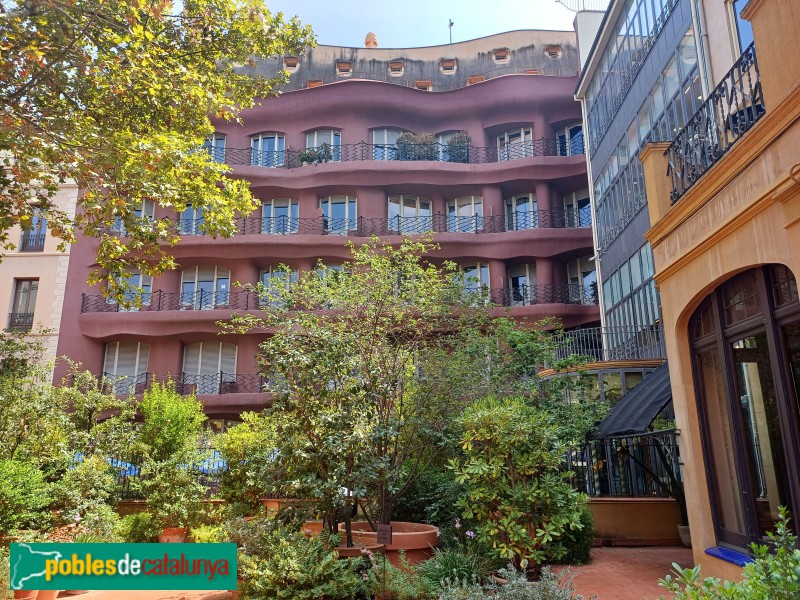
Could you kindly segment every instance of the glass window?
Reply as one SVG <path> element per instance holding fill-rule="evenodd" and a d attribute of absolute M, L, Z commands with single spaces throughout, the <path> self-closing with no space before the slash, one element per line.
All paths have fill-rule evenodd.
<path fill-rule="evenodd" d="M 260 299 L 261 306 L 280 307 L 284 301 L 284 298 L 291 284 L 297 282 L 299 274 L 297 270 L 290 270 L 275 268 L 262 270 L 261 277 L 261 282 L 264 288 L 264 293 Z"/>
<path fill-rule="evenodd" d="M 224 268 L 213 266 L 199 266 L 190 269 L 184 270 L 182 274 L 181 303 L 183 309 L 191 308 L 198 309 L 211 309 L 229 304 L 230 298 L 230 271 Z"/>
<path fill-rule="evenodd" d="M 324 198 L 320 201 L 323 214 L 323 225 L 325 232 L 340 235 L 347 235 L 348 231 L 357 229 L 357 205 L 356 198 L 343 195 L 338 196 L 331 196 Z"/>
<path fill-rule="evenodd" d="M 205 140 L 203 147 L 209 154 L 212 161 L 220 163 L 225 163 L 225 136 L 220 134 L 214 134 Z"/>
<path fill-rule="evenodd" d="M 298 203 L 288 199 L 276 199 L 267 201 L 262 204 L 262 221 L 261 234 L 284 234 L 297 233 L 299 229 L 299 212 Z"/>
<path fill-rule="evenodd" d="M 325 162 L 332 161 L 337 162 L 341 161 L 341 132 L 334 130 L 315 130 L 306 134 L 306 150 L 312 149 L 322 153 L 319 162 Z"/>
<path fill-rule="evenodd" d="M 285 139 L 283 134 L 277 133 L 265 133 L 251 137 L 251 164 L 256 166 L 275 167 L 284 165 L 285 153 Z"/>
<path fill-rule="evenodd" d="M 747 3 L 747 0 L 733 0 L 733 8 L 737 26 L 738 36 L 740 51 L 743 52 L 753 43 L 754 39 L 751 23 L 745 19 L 741 17 L 741 12 Z"/>
<path fill-rule="evenodd" d="M 398 138 L 404 133 L 403 130 L 383 128 L 373 130 L 373 160 L 394 160 L 396 157 L 397 146 L 396 145 Z"/>
<path fill-rule="evenodd" d="M 218 394 L 232 391 L 236 381 L 237 359 L 237 345 L 219 342 L 202 342 L 185 346 L 184 352 L 183 370 L 181 380 L 185 393 L 192 391 L 199 395 L 206 394 Z"/>
<path fill-rule="evenodd" d="M 532 139 L 531 128 L 521 128 L 508 131 L 497 137 L 498 155 L 498 160 L 509 160 L 526 157 L 534 155 L 534 149 Z"/>
<path fill-rule="evenodd" d="M 143 219 L 147 220 L 141 225 L 146 225 L 154 220 L 155 204 L 152 199 L 144 199 L 135 205 L 132 217 L 138 221 Z M 125 224 L 122 217 L 118 216 L 114 220 L 113 230 L 123 236 L 127 235 Z"/>
<path fill-rule="evenodd" d="M 484 263 L 475 263 L 477 264 L 462 265 L 460 268 L 460 280 L 463 287 L 472 297 L 474 303 L 481 304 L 489 301 L 489 287 L 490 283 L 489 274 L 489 266 Z"/>
<path fill-rule="evenodd" d="M 147 274 L 143 274 L 136 268 L 125 280 L 130 291 L 124 293 L 126 302 L 131 305 L 127 308 L 119 307 L 118 311 L 138 311 L 137 301 L 142 306 L 147 306 L 151 304 L 152 288 L 152 276 Z M 108 298 L 107 303 L 113 305 L 117 304 L 116 300 L 112 298 Z"/>
<path fill-rule="evenodd" d="M 149 348 L 148 344 L 137 342 L 114 342 L 106 344 L 103 368 L 103 383 L 117 394 L 124 394 L 139 393 L 147 382 L 147 371 Z"/>
<path fill-rule="evenodd" d="M 506 222 L 506 227 L 508 231 L 531 229 L 539 227 L 539 217 L 535 195 L 531 193 L 510 198 L 505 200 Z"/>
<path fill-rule="evenodd" d="M 8 329 L 12 331 L 28 331 L 32 328 L 39 283 L 39 279 L 15 279 L 14 292 L 12 308 L 9 320 Z"/>
<path fill-rule="evenodd" d="M 204 231 L 203 227 L 204 223 L 204 210 L 201 206 L 196 208 L 191 205 L 187 205 L 186 209 L 181 213 L 178 222 L 178 227 L 180 235 L 203 235 Z"/>
<path fill-rule="evenodd" d="M 482 197 L 474 196 L 466 196 L 450 201 L 447 206 L 448 216 L 448 231 L 463 233 L 475 232 L 483 229 L 483 210 Z"/>
<path fill-rule="evenodd" d="M 417 196 L 405 195 L 388 197 L 388 214 L 389 222 L 388 227 L 389 231 L 406 234 L 423 233 L 433 230 L 431 204 L 429 200 Z"/>

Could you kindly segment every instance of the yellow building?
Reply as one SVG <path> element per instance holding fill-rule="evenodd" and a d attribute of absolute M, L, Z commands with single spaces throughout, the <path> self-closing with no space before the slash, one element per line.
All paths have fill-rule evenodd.
<path fill-rule="evenodd" d="M 47 360 L 55 359 L 67 276 L 69 257 L 69 248 L 62 252 L 57 249 L 62 240 L 51 235 L 47 230 L 46 215 L 34 210 L 31 230 L 22 231 L 18 226 L 10 230 L 10 239 L 16 248 L 3 254 L 0 264 L 0 314 L 8 316 L 3 328 L 7 331 L 30 332 L 30 337 L 39 340 L 45 347 Z M 63 184 L 53 199 L 55 205 L 70 216 L 74 216 L 78 190 L 74 184 Z"/>
<path fill-rule="evenodd" d="M 652 246 L 661 301 L 676 421 L 679 426 L 689 520 L 695 561 L 702 564 L 705 575 L 739 579 L 750 542 L 761 541 L 774 526 L 780 504 L 789 507 L 795 527 L 800 516 L 800 300 L 796 279 L 800 272 L 800 40 L 800 3 L 795 0 L 749 0 L 707 0 L 697 3 L 697 17 L 705 20 L 705 53 L 711 85 L 704 104 L 670 143 L 650 143 L 642 152 L 651 227 L 645 236 Z M 746 29 L 749 20 L 755 42 L 733 60 L 731 40 Z"/>

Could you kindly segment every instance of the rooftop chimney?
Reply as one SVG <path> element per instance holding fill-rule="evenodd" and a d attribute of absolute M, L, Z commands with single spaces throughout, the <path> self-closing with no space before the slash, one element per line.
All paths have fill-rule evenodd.
<path fill-rule="evenodd" d="M 364 43 L 366 48 L 378 48 L 378 40 L 376 35 L 374 32 L 370 32 L 366 35 Z"/>

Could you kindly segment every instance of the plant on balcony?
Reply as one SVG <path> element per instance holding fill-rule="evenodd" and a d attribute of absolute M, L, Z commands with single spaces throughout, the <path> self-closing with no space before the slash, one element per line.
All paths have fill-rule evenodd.
<path fill-rule="evenodd" d="M 459 131 L 454 133 L 447 143 L 446 159 L 448 162 L 461 163 L 469 163 L 469 159 L 471 139 L 466 131 Z"/>
<path fill-rule="evenodd" d="M 410 132 L 404 132 L 398 138 L 395 144 L 396 148 L 394 156 L 395 160 L 411 161 L 422 160 L 438 160 L 436 139 L 433 133 L 428 132 L 417 135 Z"/>
<path fill-rule="evenodd" d="M 327 143 L 324 143 L 319 146 L 300 150 L 298 157 L 299 161 L 304 165 L 325 163 L 333 160 L 333 151 L 331 145 Z"/>

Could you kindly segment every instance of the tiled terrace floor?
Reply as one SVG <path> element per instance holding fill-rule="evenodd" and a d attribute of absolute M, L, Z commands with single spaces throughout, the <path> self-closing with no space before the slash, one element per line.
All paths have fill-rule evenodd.
<path fill-rule="evenodd" d="M 596 548 L 592 550 L 593 561 L 590 565 L 570 568 L 576 576 L 574 582 L 576 592 L 584 595 L 587 599 L 596 594 L 600 600 L 655 600 L 665 592 L 657 585 L 657 580 L 670 573 L 673 561 L 685 567 L 693 565 L 691 550 L 680 547 L 647 547 L 643 548 Z M 231 594 L 227 592 L 158 592 L 154 591 L 136 592 L 123 592 L 97 591 L 75 596 L 76 600 L 230 600 Z"/>

